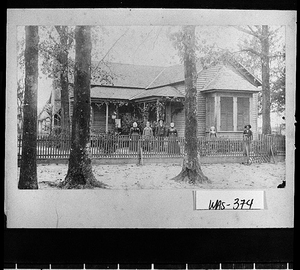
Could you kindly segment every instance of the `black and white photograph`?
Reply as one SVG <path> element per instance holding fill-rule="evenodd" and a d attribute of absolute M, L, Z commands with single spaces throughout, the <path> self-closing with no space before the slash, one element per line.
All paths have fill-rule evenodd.
<path fill-rule="evenodd" d="M 150 12 L 145 12 L 145 23 L 139 13 L 133 24 L 130 10 L 117 11 L 124 21 L 114 22 L 115 14 L 105 22 L 97 17 L 97 10 L 79 12 L 77 23 L 73 11 L 65 11 L 67 21 L 59 12 L 57 21 L 40 11 L 34 13 L 41 16 L 40 21 L 31 17 L 22 24 L 20 19 L 11 27 L 12 48 L 10 52 L 14 74 L 9 74 L 7 91 L 10 102 L 6 128 L 14 148 L 6 144 L 7 160 L 14 160 L 6 177 L 7 187 L 14 192 L 8 192 L 7 211 L 15 207 L 9 204 L 24 204 L 30 215 L 37 216 L 42 212 L 46 217 L 36 222 L 36 227 L 111 227 L 156 227 L 239 226 L 254 227 L 292 224 L 293 198 L 295 86 L 295 13 L 275 14 L 266 20 L 263 10 L 256 22 L 249 12 L 243 21 L 242 13 L 235 21 L 223 10 L 224 20 L 214 12 L 212 18 L 205 13 L 206 22 L 202 23 L 193 10 L 176 18 L 154 21 Z M 35 227 L 32 220 L 21 221 L 13 216 L 12 227 Z M 273 217 L 281 203 L 286 210 L 284 221 Z M 207 209 L 197 208 L 198 200 L 212 196 Z M 215 199 L 212 192 L 221 192 L 229 201 Z M 209 217 L 202 225 L 198 222 L 202 212 Z M 50 216 L 43 212 L 46 200 L 52 203 L 48 207 Z M 214 212 L 204 210 L 232 210 L 215 216 Z M 167 10 L 154 13 L 160 19 L 162 14 L 169 15 Z M 30 200 L 21 202 L 22 195 L 29 196 Z M 247 216 L 242 222 L 236 215 Z M 105 221 L 96 218 L 100 212 Z M 261 201 L 255 209 L 255 200 Z M 230 221 L 222 223 L 223 216 Z M 266 214 L 266 223 L 261 219 Z M 247 197 L 239 197 L 238 192 Z M 70 217 L 72 211 L 78 212 Z"/>

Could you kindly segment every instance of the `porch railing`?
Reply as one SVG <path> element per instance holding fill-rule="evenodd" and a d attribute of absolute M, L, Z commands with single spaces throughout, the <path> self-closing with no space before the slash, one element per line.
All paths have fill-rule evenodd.
<path fill-rule="evenodd" d="M 146 138 L 138 136 L 114 136 L 103 134 L 91 136 L 90 145 L 90 154 L 91 158 L 138 158 L 140 154 L 140 149 L 143 149 L 143 158 L 159 157 L 163 158 L 174 157 L 182 157 L 184 154 L 185 138 L 181 137 L 175 138 L 155 138 L 157 137 Z M 244 144 L 242 140 L 225 139 L 223 138 L 210 139 L 206 137 L 198 137 L 198 151 L 201 156 L 244 156 Z M 37 141 L 37 159 L 69 159 L 71 141 L 69 136 L 62 135 L 60 136 L 38 136 Z M 251 142 L 250 155 L 254 156 L 269 152 L 272 145 L 273 155 L 285 153 L 285 136 L 264 136 L 260 135 L 258 139 Z M 22 143 L 22 137 L 18 136 L 18 158 L 21 159 Z"/>

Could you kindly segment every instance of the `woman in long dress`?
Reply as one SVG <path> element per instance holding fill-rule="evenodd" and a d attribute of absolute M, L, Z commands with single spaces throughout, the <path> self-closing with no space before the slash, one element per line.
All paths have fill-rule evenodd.
<path fill-rule="evenodd" d="M 168 153 L 171 154 L 180 154 L 180 148 L 178 144 L 178 140 L 177 139 L 178 135 L 177 128 L 176 130 L 175 126 L 173 122 L 169 124 L 171 125 L 170 126 L 167 132 L 168 142 Z"/>
<path fill-rule="evenodd" d="M 129 150 L 132 151 L 137 152 L 138 150 L 138 143 L 140 134 L 140 130 L 137 126 L 137 124 L 138 123 L 134 122 L 132 128 L 131 126 L 130 131 L 129 136 L 130 134 Z"/>

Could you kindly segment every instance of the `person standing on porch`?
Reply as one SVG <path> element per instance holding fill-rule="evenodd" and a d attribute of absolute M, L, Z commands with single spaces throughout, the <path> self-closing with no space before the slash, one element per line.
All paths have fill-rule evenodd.
<path fill-rule="evenodd" d="M 143 136 L 144 144 L 143 146 L 144 150 L 149 151 L 151 150 L 150 140 L 152 139 L 153 135 L 153 131 L 151 127 L 150 128 L 150 123 L 148 120 L 146 123 L 146 126 L 143 130 Z"/>
<path fill-rule="evenodd" d="M 130 141 L 129 148 L 130 151 L 138 151 L 138 144 L 140 132 L 140 130 L 137 126 L 137 124 L 138 123 L 134 122 L 132 127 L 130 129 L 130 134 L 129 132 L 130 137 Z"/>
<path fill-rule="evenodd" d="M 176 128 L 175 127 L 174 122 L 170 123 L 170 127 L 167 131 L 168 143 L 168 153 L 171 154 L 179 154 L 180 152 L 180 150 L 177 139 L 178 133 Z"/>
<path fill-rule="evenodd" d="M 244 154 L 246 157 L 246 163 L 243 164 L 251 165 L 250 164 L 250 147 L 251 141 L 253 137 L 253 134 L 251 130 L 251 125 L 249 124 L 244 127 L 245 128 L 243 133 L 244 149 Z"/>
<path fill-rule="evenodd" d="M 155 130 L 155 136 L 157 137 L 158 141 L 158 151 L 163 151 L 164 145 L 164 138 L 166 135 L 166 129 L 164 125 L 164 123 L 162 119 L 161 120 L 160 118 L 159 123 Z"/>

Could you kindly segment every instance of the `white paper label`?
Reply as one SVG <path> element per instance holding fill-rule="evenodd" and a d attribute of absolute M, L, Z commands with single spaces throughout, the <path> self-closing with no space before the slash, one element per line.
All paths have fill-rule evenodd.
<path fill-rule="evenodd" d="M 259 210 L 264 209 L 264 191 L 258 190 L 195 190 L 195 209 L 198 210 Z"/>

